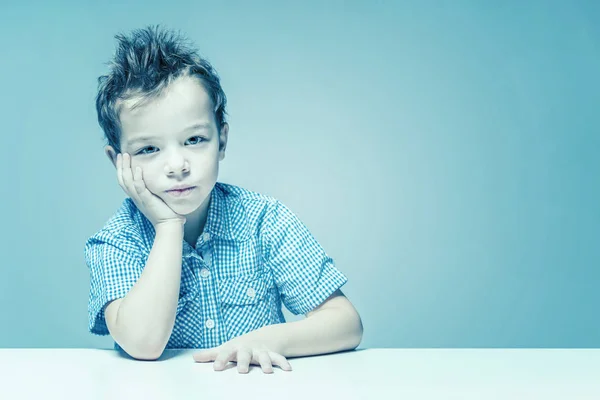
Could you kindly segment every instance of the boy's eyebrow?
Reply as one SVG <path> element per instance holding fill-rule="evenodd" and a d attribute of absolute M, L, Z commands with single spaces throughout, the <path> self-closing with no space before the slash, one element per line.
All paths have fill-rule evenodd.
<path fill-rule="evenodd" d="M 199 123 L 195 123 L 184 129 L 183 132 L 200 130 L 203 129 L 208 129 L 210 128 L 210 124 L 206 122 L 203 122 Z M 153 139 L 158 139 L 158 137 L 152 136 L 142 136 L 133 139 L 127 142 L 127 146 L 132 146 L 134 143 L 139 142 L 149 141 Z"/>
<path fill-rule="evenodd" d="M 206 122 L 199 122 L 194 124 L 183 130 L 185 131 L 183 132 L 192 130 L 209 129 L 210 127 L 210 123 Z"/>
<path fill-rule="evenodd" d="M 151 136 L 145 136 L 141 137 L 138 137 L 129 141 L 127 141 L 127 146 L 132 146 L 134 143 L 139 142 L 149 141 L 156 138 L 157 137 Z"/>

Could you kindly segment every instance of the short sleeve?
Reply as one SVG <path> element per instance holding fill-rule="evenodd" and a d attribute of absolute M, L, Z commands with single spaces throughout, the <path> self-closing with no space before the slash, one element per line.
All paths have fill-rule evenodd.
<path fill-rule="evenodd" d="M 140 256 L 141 252 L 133 235 L 123 231 L 118 233 L 104 232 L 89 239 L 85 245 L 85 260 L 90 272 L 90 287 L 88 307 L 89 324 L 88 328 L 91 333 L 99 335 L 109 335 L 105 320 L 104 309 L 109 302 L 124 297 L 133 286 L 142 273 L 143 263 Z"/>
<path fill-rule="evenodd" d="M 327 255 L 323 248 L 311 234 L 305 225 L 285 206 L 277 200 L 268 214 L 263 232 L 265 236 L 263 240 L 264 246 L 263 252 L 267 266 L 273 274 L 283 303 L 289 311 L 296 315 L 307 313 L 321 304 L 332 294 L 347 282 L 347 277 L 335 267 L 333 259 Z"/>

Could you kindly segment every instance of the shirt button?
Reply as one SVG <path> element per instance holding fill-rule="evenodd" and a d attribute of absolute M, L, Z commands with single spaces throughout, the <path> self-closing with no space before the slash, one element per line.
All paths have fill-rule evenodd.
<path fill-rule="evenodd" d="M 208 242 L 210 239 L 210 233 L 206 232 L 207 233 L 203 233 L 202 237 L 203 237 L 204 242 Z"/>
<path fill-rule="evenodd" d="M 214 321 L 212 319 L 208 319 L 205 324 L 208 329 L 210 329 L 214 328 Z"/>
<path fill-rule="evenodd" d="M 207 278 L 210 274 L 210 271 L 208 269 L 204 268 L 203 268 L 200 273 L 203 278 Z"/>
<path fill-rule="evenodd" d="M 247 291 L 247 296 L 251 298 L 254 298 L 256 294 L 255 289 L 251 287 Z"/>

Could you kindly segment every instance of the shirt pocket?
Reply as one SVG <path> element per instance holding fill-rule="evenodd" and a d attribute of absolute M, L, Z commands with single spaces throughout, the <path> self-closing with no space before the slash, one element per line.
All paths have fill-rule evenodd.
<path fill-rule="evenodd" d="M 271 323 L 272 308 L 269 281 L 264 273 L 256 275 L 223 280 L 219 281 L 219 295 L 221 302 L 222 309 L 227 327 L 229 339 L 249 332 L 258 329 Z"/>

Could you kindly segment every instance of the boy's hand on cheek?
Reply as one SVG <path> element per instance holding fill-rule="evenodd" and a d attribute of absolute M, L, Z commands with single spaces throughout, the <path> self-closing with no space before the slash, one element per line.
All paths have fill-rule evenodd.
<path fill-rule="evenodd" d="M 117 177 L 119 184 L 128 196 L 130 196 L 140 211 L 150 220 L 154 227 L 162 223 L 172 222 L 185 223 L 186 218 L 176 213 L 160 198 L 148 190 L 143 179 L 142 170 L 139 166 L 133 172 L 131 166 L 131 157 L 128 153 L 120 154 L 117 155 Z"/>
<path fill-rule="evenodd" d="M 292 369 L 286 358 L 273 349 L 267 344 L 260 340 L 252 338 L 251 334 L 247 334 L 235 338 L 218 347 L 199 351 L 193 354 L 193 357 L 196 362 L 214 362 L 213 366 L 215 371 L 220 371 L 224 370 L 229 361 L 237 362 L 238 373 L 249 373 L 249 365 L 260 365 L 264 373 L 273 373 L 273 365 L 279 366 L 283 371 L 291 371 Z"/>

